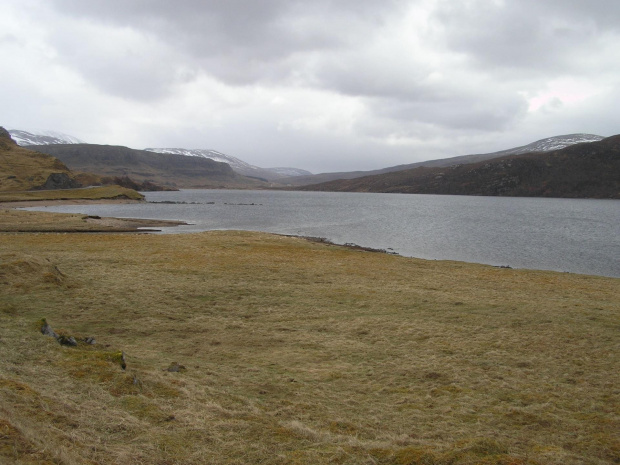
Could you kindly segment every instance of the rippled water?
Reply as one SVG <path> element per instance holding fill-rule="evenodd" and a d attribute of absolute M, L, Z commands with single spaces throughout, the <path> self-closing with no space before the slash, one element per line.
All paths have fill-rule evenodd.
<path fill-rule="evenodd" d="M 446 259 L 534 269 L 544 269 L 620 277 L 620 200 L 560 199 L 348 193 L 215 190 L 185 190 L 178 192 L 160 192 L 146 193 L 148 202 L 187 202 L 174 204 L 158 203 L 115 205 L 90 205 L 47 207 L 47 211 L 74 212 L 104 216 L 184 220 L 192 225 L 165 229 L 165 233 L 193 232 L 216 229 L 238 229 L 323 237 L 337 243 L 352 243 L 373 248 L 390 249 L 402 255 L 430 259 Z"/>

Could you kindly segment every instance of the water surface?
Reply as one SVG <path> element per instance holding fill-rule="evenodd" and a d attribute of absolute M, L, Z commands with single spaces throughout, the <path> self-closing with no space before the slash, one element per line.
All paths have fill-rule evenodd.
<path fill-rule="evenodd" d="M 184 190 L 177 192 L 146 192 L 147 204 L 82 205 L 48 207 L 44 210 L 106 216 L 182 220 L 192 225 L 164 229 L 164 233 L 194 232 L 219 229 L 230 230 L 252 230 L 297 235 L 324 237 L 336 243 L 353 243 L 368 247 L 392 250 L 401 255 L 429 259 L 446 259 L 520 268 L 543 269 L 620 277 L 620 200 L 560 199 L 351 193 L 225 190 Z M 157 202 L 186 202 L 169 204 Z"/>

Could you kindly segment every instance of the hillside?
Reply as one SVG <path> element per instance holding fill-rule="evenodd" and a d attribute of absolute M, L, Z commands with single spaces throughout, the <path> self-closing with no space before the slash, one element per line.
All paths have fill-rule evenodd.
<path fill-rule="evenodd" d="M 146 151 L 184 156 L 205 158 L 229 164 L 234 171 L 242 175 L 270 182 L 274 181 L 279 182 L 280 179 L 285 177 L 305 175 L 311 175 L 311 173 L 305 170 L 294 168 L 261 168 L 248 163 L 235 157 L 218 152 L 214 150 L 202 149 L 162 148 L 147 148 Z"/>
<path fill-rule="evenodd" d="M 353 179 L 368 176 L 407 170 L 419 167 L 446 167 L 461 164 L 469 164 L 492 159 L 521 154 L 539 152 L 546 152 L 556 150 L 580 143 L 595 142 L 605 138 L 601 136 L 582 133 L 557 136 L 542 139 L 526 145 L 491 153 L 465 155 L 448 158 L 431 160 L 409 164 L 404 164 L 376 170 L 369 171 L 335 172 L 291 177 L 280 179 L 279 182 L 294 186 L 298 186 L 322 183 L 342 179 Z"/>
<path fill-rule="evenodd" d="M 600 141 L 574 145 L 558 150 L 509 156 L 471 164 L 432 168 L 422 167 L 402 171 L 347 180 L 335 181 L 302 187 L 301 190 L 434 194 L 504 196 L 557 197 L 582 198 L 620 198 L 620 134 Z"/>
<path fill-rule="evenodd" d="M 261 187 L 264 183 L 237 174 L 225 163 L 217 162 L 210 159 L 197 157 L 182 157 L 177 155 L 157 153 L 132 149 L 121 146 L 98 145 L 92 144 L 61 144 L 59 145 L 29 146 L 33 150 L 52 155 L 64 162 L 70 168 L 75 171 L 88 172 L 101 176 L 120 177 L 128 176 L 133 180 L 140 182 L 148 181 L 166 186 L 182 188 L 251 187 Z"/>
<path fill-rule="evenodd" d="M 205 158 L 229 164 L 234 171 L 239 174 L 267 182 L 272 182 L 285 177 L 312 175 L 309 171 L 296 168 L 263 168 L 252 165 L 238 158 L 214 150 L 204 149 L 166 148 L 146 148 L 145 151 L 168 154 Z M 56 131 L 30 130 L 10 129 L 9 132 L 14 141 L 20 146 L 41 145 L 78 144 L 85 144 L 87 143 L 73 136 Z"/>
<path fill-rule="evenodd" d="M 57 159 L 51 156 L 26 149 L 17 145 L 8 132 L 0 126 L 0 191 L 19 191 L 37 189 L 48 189 L 71 188 L 80 186 L 67 166 Z"/>

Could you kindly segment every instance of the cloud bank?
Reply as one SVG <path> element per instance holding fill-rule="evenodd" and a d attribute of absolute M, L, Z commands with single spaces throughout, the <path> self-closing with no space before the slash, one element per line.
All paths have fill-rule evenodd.
<path fill-rule="evenodd" d="M 0 21 L 0 50 L 4 59 L 0 82 L 0 125 L 21 129 L 40 127 L 62 131 L 94 143 L 122 144 L 137 148 L 156 146 L 216 149 L 260 166 L 293 166 L 318 171 L 370 169 L 434 158 L 503 149 L 555 135 L 577 132 L 611 135 L 619 132 L 620 117 L 612 102 L 620 100 L 620 66 L 616 57 L 620 41 L 620 5 L 607 1 L 582 2 L 517 0 L 439 0 L 343 1 L 239 0 L 221 1 L 105 0 L 7 0 Z"/>

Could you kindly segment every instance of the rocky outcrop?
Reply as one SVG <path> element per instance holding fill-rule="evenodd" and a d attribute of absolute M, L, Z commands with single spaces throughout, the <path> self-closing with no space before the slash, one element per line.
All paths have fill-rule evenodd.
<path fill-rule="evenodd" d="M 7 149 L 11 147 L 12 146 L 17 146 L 16 142 L 12 139 L 10 133 L 4 128 L 0 126 L 0 149 Z"/>
<path fill-rule="evenodd" d="M 39 188 L 45 190 L 66 189 L 77 188 L 82 187 L 82 185 L 74 179 L 70 177 L 67 173 L 53 173 L 48 176 L 46 182 Z"/>

